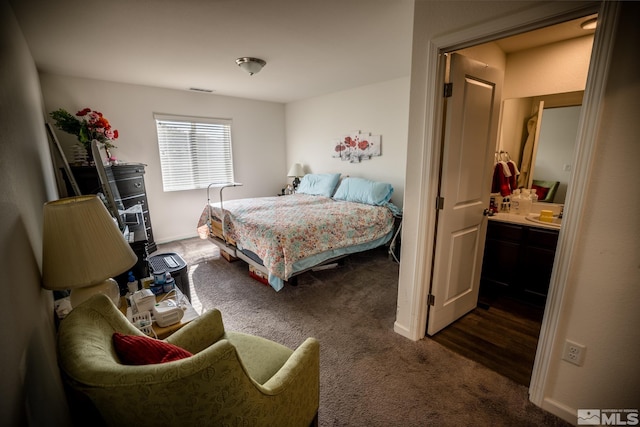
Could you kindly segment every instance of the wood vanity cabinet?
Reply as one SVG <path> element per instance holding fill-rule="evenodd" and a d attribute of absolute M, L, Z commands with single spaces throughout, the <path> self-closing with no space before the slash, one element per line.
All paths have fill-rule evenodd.
<path fill-rule="evenodd" d="M 490 299 L 498 295 L 507 295 L 520 300 L 537 305 L 545 305 L 555 254 L 559 231 L 555 230 L 490 220 L 488 226 L 484 254 L 480 290 L 481 296 Z"/>

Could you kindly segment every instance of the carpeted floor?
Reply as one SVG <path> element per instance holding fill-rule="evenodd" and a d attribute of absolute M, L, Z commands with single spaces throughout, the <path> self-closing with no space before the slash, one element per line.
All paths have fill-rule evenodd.
<path fill-rule="evenodd" d="M 393 326 L 396 312 L 398 265 L 390 260 L 384 248 L 350 256 L 338 269 L 305 273 L 299 277 L 298 286 L 287 286 L 279 292 L 250 278 L 246 264 L 240 261 L 230 263 L 220 257 L 217 247 L 208 241 L 195 238 L 161 245 L 158 252 L 177 252 L 188 262 L 193 305 L 203 310 L 218 308 L 222 313 L 226 329 L 258 335 L 295 348 L 308 336 L 316 337 L 321 343 L 321 388 L 319 422 L 321 426 L 456 426 L 466 425 L 491 426 L 563 426 L 570 425 L 528 402 L 528 389 L 448 349 L 429 339 L 414 342 L 394 333 Z"/>

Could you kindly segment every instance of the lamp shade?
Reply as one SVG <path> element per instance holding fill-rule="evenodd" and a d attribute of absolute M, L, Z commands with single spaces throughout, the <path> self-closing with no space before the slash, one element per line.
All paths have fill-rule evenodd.
<path fill-rule="evenodd" d="M 289 177 L 300 177 L 305 175 L 303 165 L 299 163 L 294 163 L 291 167 L 287 175 Z"/>
<path fill-rule="evenodd" d="M 52 290 L 62 290 L 80 288 L 96 285 L 131 268 L 137 262 L 137 257 L 124 238 L 117 225 L 100 199 L 94 195 L 65 198 L 44 204 L 43 219 L 43 287 Z"/>

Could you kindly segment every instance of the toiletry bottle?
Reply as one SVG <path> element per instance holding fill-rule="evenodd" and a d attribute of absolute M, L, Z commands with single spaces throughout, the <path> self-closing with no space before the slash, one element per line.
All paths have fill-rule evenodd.
<path fill-rule="evenodd" d="M 522 189 L 521 194 L 519 210 L 519 214 L 522 215 L 527 215 L 530 213 L 531 209 L 531 204 L 532 204 L 529 190 L 527 189 Z"/>
<path fill-rule="evenodd" d="M 537 194 L 537 190 L 535 189 L 530 189 L 530 195 L 532 203 L 532 204 L 537 202 L 539 199 Z"/>
<path fill-rule="evenodd" d="M 511 207 L 510 212 L 516 214 L 520 214 L 520 204 L 521 200 L 520 189 L 515 189 L 511 197 Z"/>
<path fill-rule="evenodd" d="M 509 213 L 511 208 L 511 201 L 510 196 L 506 196 L 502 198 L 502 200 L 500 210 L 501 212 L 505 213 Z"/>
<path fill-rule="evenodd" d="M 127 287 L 128 291 L 132 294 L 138 290 L 138 282 L 135 278 L 132 271 L 128 271 L 128 280 Z"/>

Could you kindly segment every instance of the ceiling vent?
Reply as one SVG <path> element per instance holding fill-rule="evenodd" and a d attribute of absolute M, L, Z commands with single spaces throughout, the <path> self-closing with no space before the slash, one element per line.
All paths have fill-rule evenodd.
<path fill-rule="evenodd" d="M 191 91 L 207 93 L 211 93 L 214 91 L 209 89 L 208 89 L 196 88 L 192 87 L 188 89 Z"/>

